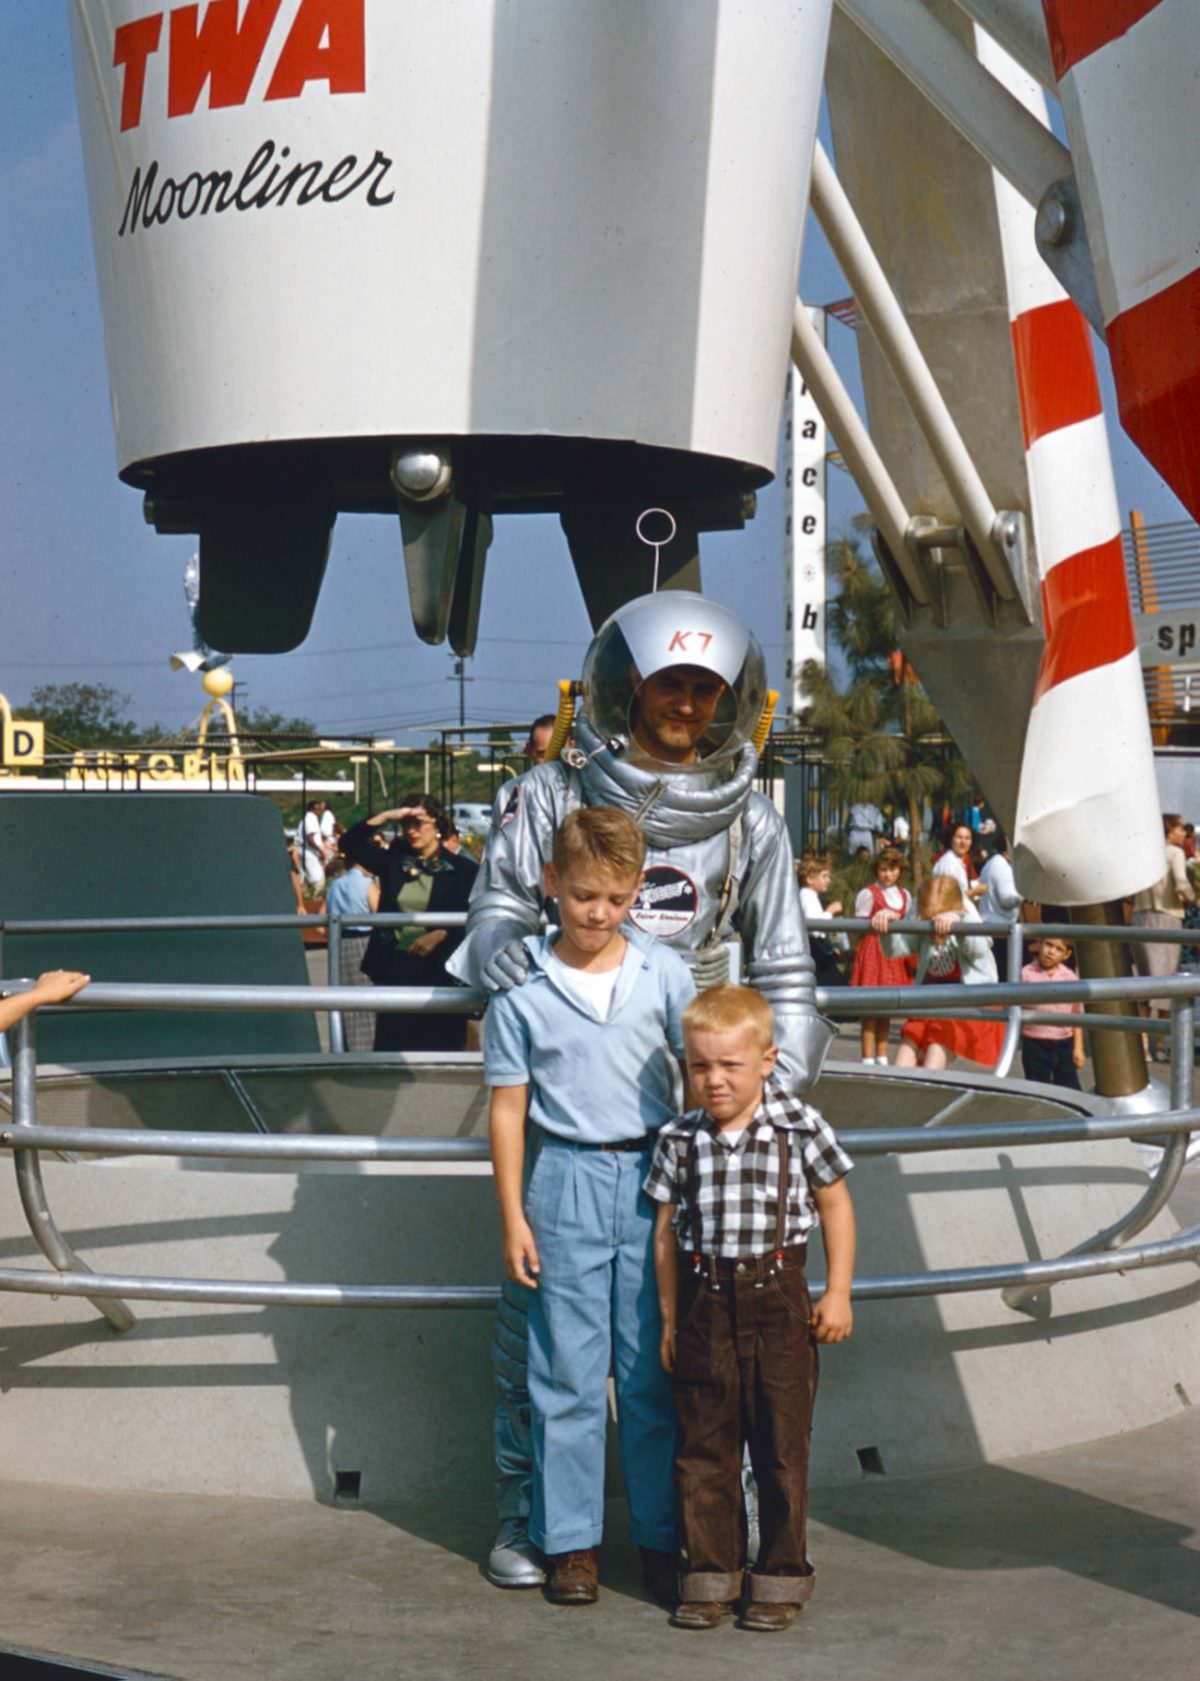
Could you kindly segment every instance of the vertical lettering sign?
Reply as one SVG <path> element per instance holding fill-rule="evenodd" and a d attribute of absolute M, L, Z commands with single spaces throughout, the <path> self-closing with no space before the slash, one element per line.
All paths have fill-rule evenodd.
<path fill-rule="evenodd" d="M 783 440 L 784 536 L 785 714 L 795 724 L 809 705 L 801 683 L 805 661 L 826 662 L 826 427 L 809 390 L 794 367 L 789 374 L 785 396 Z M 813 306 L 808 313 L 824 343 L 825 339 L 825 310 Z"/>

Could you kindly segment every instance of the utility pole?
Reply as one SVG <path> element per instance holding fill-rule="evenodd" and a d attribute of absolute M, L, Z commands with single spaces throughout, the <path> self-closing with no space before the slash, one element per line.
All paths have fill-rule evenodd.
<path fill-rule="evenodd" d="M 465 661 L 463 657 L 455 657 L 453 664 L 454 667 L 451 680 L 457 681 L 459 693 L 459 730 L 465 729 L 465 684 L 475 680 L 465 675 Z"/>

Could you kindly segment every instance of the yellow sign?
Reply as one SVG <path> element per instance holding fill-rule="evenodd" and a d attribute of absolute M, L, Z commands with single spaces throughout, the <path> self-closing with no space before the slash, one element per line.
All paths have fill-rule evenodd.
<path fill-rule="evenodd" d="M 210 699 L 201 716 L 196 749 L 177 752 L 85 750 L 76 752 L 64 777 L 65 783 L 90 787 L 138 788 L 144 780 L 154 784 L 208 782 L 210 786 L 246 786 L 246 768 L 241 756 L 235 716 L 229 704 L 219 695 Z M 0 776 L 43 766 L 45 727 L 41 721 L 14 720 L 7 699 L 0 693 Z M 218 708 L 226 718 L 231 750 L 223 755 L 206 749 L 210 715 Z M 222 672 L 208 675 L 222 677 L 229 675 Z"/>
<path fill-rule="evenodd" d="M 44 725 L 39 721 L 14 720 L 8 703 L 4 696 L 0 694 L 0 761 L 6 769 L 36 768 L 42 766 L 44 758 Z"/>
<path fill-rule="evenodd" d="M 246 784 L 245 764 L 237 753 L 223 755 L 201 750 L 173 754 L 165 751 L 142 752 L 82 751 L 76 753 L 66 774 L 68 783 L 90 787 L 136 788 L 142 782 L 157 784 L 176 782 L 208 781 L 214 785 Z"/>

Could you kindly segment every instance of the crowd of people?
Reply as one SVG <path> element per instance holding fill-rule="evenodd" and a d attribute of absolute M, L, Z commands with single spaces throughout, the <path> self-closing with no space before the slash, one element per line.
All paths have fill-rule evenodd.
<path fill-rule="evenodd" d="M 992 894 L 994 904 L 1005 900 L 999 919 L 1009 921 L 1016 912 L 1004 896 L 1003 877 L 993 871 L 991 889 L 977 868 L 973 852 L 975 832 L 969 824 L 950 824 L 944 847 L 915 893 L 904 882 L 910 866 L 904 851 L 892 844 L 860 843 L 861 861 L 872 877 L 856 892 L 852 915 L 867 921 L 870 929 L 859 938 L 846 976 L 847 937 L 816 933 L 810 936 L 819 984 L 899 988 L 924 984 L 980 984 L 999 979 L 992 939 L 971 928 L 982 920 L 979 904 Z M 894 1065 L 942 1070 L 960 1056 L 989 1068 L 997 1063 L 1003 1043 L 1003 1021 L 913 1017 L 902 1022 Z M 843 915 L 842 901 L 823 899 L 832 883 L 832 860 L 827 853 L 804 853 L 797 867 L 807 919 Z M 884 1067 L 890 1062 L 890 1014 L 864 1018 L 859 1029 L 862 1062 Z M 989 860 L 1006 860 L 1006 838 L 993 824 Z M 922 936 L 893 928 L 909 919 L 933 923 L 931 932 Z M 865 832 L 860 807 L 852 834 L 856 839 Z"/>
<path fill-rule="evenodd" d="M 1038 918 L 1043 908 L 1026 904 L 1017 888 L 1005 836 L 980 799 L 958 818 L 948 813 L 930 874 L 914 892 L 909 855 L 875 805 L 853 806 L 846 833 L 860 881 L 850 908 L 832 894 L 833 861 L 831 853 L 806 851 L 795 865 L 804 919 L 851 915 L 870 923 L 870 931 L 856 939 L 814 931 L 809 940 L 818 984 L 884 987 L 995 981 L 1007 972 L 1007 939 L 971 932 L 972 922 L 1013 924 Z M 385 911 L 422 916 L 467 911 L 478 868 L 437 796 L 424 794 L 345 829 L 323 800 L 310 801 L 291 853 L 298 908 L 310 908 L 310 894 L 321 892 L 327 910 L 345 919 Z M 345 985 L 427 988 L 454 984 L 447 966 L 462 939 L 462 930 L 423 923 L 385 929 L 343 922 L 338 982 Z M 1193 825 L 1169 813 L 1164 819 L 1164 875 L 1125 907 L 1132 927 L 1175 930 L 1195 924 L 1200 948 L 1200 864 Z M 479 1040 L 463 1014 L 363 1012 L 343 1013 L 344 1044 L 349 1051 L 461 1049 Z M 894 1065 L 942 1069 L 960 1058 L 994 1067 L 1003 1041 L 1002 1022 L 910 1018 L 901 1022 Z M 1021 1064 L 1028 1079 L 1077 1089 L 1086 1058 L 1083 1032 L 1077 1028 L 1035 1021 L 1021 1035 Z M 1077 980 L 1069 941 L 1023 941 L 1022 981 Z M 863 1063 L 886 1066 L 892 1058 L 891 1015 L 883 1013 L 860 1022 L 860 1050 Z M 1135 944 L 1134 965 L 1142 975 L 1170 975 L 1179 968 L 1181 943 Z M 534 721 L 524 748 L 529 765 L 543 764 L 554 718 L 545 714 Z M 893 924 L 914 918 L 934 923 L 926 939 L 891 930 Z M 514 781 L 496 791 L 496 821 L 501 823 Z M 1147 1054 L 1165 1060 L 1164 1044 L 1157 1035 L 1147 1037 Z M 1164 999 L 1148 1007 L 1160 1019 L 1169 1013 Z M 1079 1013 L 1081 1005 L 1040 1007 Z"/>
<path fill-rule="evenodd" d="M 816 932 L 811 940 L 819 984 L 902 987 L 923 982 L 974 984 L 998 980 L 1007 971 L 1007 938 L 972 932 L 971 923 L 1067 921 L 1065 910 L 1026 903 L 1017 887 L 1006 836 L 979 799 L 960 820 L 949 818 L 929 874 L 915 895 L 905 881 L 911 866 L 904 850 L 883 837 L 883 819 L 875 807 L 853 807 L 846 841 L 856 843 L 852 863 L 873 876 L 856 894 L 851 914 L 830 894 L 834 869 L 830 853 L 804 852 L 796 866 L 806 918 L 852 915 L 870 922 L 870 931 L 859 939 L 848 967 L 848 937 Z M 1193 826 L 1176 813 L 1164 814 L 1164 871 L 1161 879 L 1127 901 L 1123 908 L 1130 927 L 1174 931 L 1193 925 L 1198 931 L 1193 961 L 1200 957 L 1200 859 Z M 1001 1023 L 959 1020 L 909 1019 L 902 1024 L 895 1065 L 943 1068 L 960 1056 L 994 1067 L 1004 1038 Z M 1087 1058 L 1083 1030 L 1066 1022 L 1030 1021 L 1023 1027 L 1020 1044 L 1023 1071 L 1029 1080 L 1076 1089 Z M 1020 979 L 1028 984 L 1079 979 L 1072 946 L 1064 937 L 1024 939 Z M 1174 975 L 1187 948 L 1182 942 L 1131 942 L 1134 967 L 1143 976 Z M 866 1064 L 888 1064 L 890 1020 L 882 1015 L 861 1021 L 861 1058 Z M 934 923 L 928 937 L 891 932 L 893 924 L 910 918 Z M 1040 1004 L 1035 1014 L 1080 1014 L 1081 1004 Z M 1146 1050 L 1154 1060 L 1167 1060 L 1160 1036 L 1147 1035 Z M 1148 1013 L 1161 1019 L 1170 1014 L 1166 999 L 1151 1003 Z"/>

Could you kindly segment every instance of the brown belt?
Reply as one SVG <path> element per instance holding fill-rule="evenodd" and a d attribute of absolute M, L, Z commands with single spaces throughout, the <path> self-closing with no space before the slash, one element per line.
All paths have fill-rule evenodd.
<path fill-rule="evenodd" d="M 724 1258 L 698 1251 L 692 1253 L 693 1271 L 705 1274 L 712 1292 L 719 1293 L 723 1282 L 751 1281 L 760 1289 L 766 1278 L 778 1272 L 785 1263 L 785 1257 L 798 1255 L 800 1267 L 804 1264 L 806 1244 L 785 1247 L 784 1240 L 786 1228 L 789 1181 L 789 1142 L 786 1129 L 776 1128 L 778 1160 L 776 1225 L 774 1249 L 758 1256 L 742 1258 Z M 693 1136 L 689 1158 L 689 1177 L 694 1173 L 694 1155 L 695 1141 Z"/>
<path fill-rule="evenodd" d="M 551 1140 L 555 1143 L 582 1150 L 594 1150 L 612 1153 L 639 1152 L 652 1146 L 656 1141 L 656 1134 L 646 1133 L 637 1138 L 607 1142 L 596 1142 L 567 1138 L 544 1128 L 538 1128 L 541 1137 Z"/>
<path fill-rule="evenodd" d="M 692 1255 L 693 1267 L 698 1272 L 703 1271 L 711 1281 L 715 1278 L 723 1282 L 747 1281 L 758 1283 L 785 1267 L 802 1270 L 806 1261 L 806 1243 L 800 1243 L 786 1248 L 746 1257 L 728 1257 Z"/>

